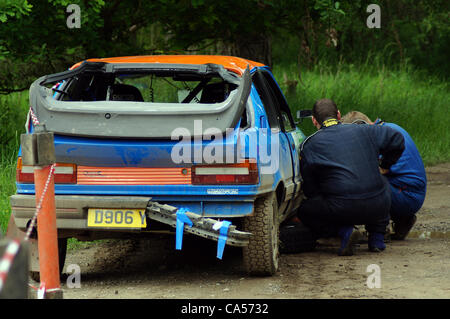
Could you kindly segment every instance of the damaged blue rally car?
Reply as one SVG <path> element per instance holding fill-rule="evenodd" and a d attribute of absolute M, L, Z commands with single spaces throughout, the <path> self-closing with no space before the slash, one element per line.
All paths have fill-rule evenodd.
<path fill-rule="evenodd" d="M 42 128 L 54 134 L 55 156 L 55 195 L 60 267 L 64 264 L 67 239 L 92 240 L 103 238 L 124 238 L 166 231 L 177 237 L 176 244 L 180 250 L 182 231 L 218 241 L 218 258 L 222 258 L 224 244 L 243 247 L 243 264 L 248 273 L 256 275 L 273 275 L 278 269 L 280 224 L 294 213 L 302 199 L 299 157 L 299 147 L 305 136 L 297 127 L 284 96 L 268 67 L 243 58 L 220 56 L 165 56 L 161 55 L 92 59 L 78 63 L 67 71 L 41 77 L 30 86 L 30 105 L 28 133 Z M 20 151 L 17 166 L 17 193 L 11 196 L 12 215 L 8 231 L 22 232 L 29 226 L 36 209 L 33 167 L 23 165 Z M 39 275 L 36 253 L 31 265 L 31 273 Z M 38 241 L 34 235 L 32 246 Z"/>

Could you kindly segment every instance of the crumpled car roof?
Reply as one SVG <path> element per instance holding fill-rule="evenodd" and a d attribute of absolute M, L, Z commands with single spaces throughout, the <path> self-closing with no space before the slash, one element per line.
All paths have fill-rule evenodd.
<path fill-rule="evenodd" d="M 216 64 L 221 65 L 226 69 L 242 76 L 247 66 L 248 66 L 251 71 L 254 67 L 261 67 L 266 65 L 261 63 L 242 58 L 230 56 L 208 55 L 154 55 L 150 56 L 130 56 L 106 58 L 99 58 L 89 59 L 86 61 L 93 62 L 120 63 L 154 63 L 177 64 Z M 83 61 L 82 61 L 72 66 L 71 70 L 81 65 Z"/>
<path fill-rule="evenodd" d="M 195 64 L 199 61 L 198 55 L 191 59 L 186 56 L 182 59 L 178 56 L 172 56 L 166 59 L 157 56 L 154 61 L 159 61 L 150 64 L 151 57 L 141 57 L 98 59 L 88 60 L 67 71 L 41 77 L 30 86 L 30 105 L 35 115 L 41 123 L 46 125 L 46 129 L 56 134 L 80 136 L 118 138 L 156 138 L 170 139 L 177 129 L 182 129 L 185 135 L 187 131 L 191 137 L 204 133 L 195 129 L 196 121 L 201 120 L 204 128 L 215 128 L 225 135 L 228 129 L 236 129 L 245 110 L 252 85 L 250 71 L 250 67 L 256 67 L 242 59 L 221 57 L 227 61 L 229 68 L 233 67 L 236 73 L 222 65 L 212 64 Z M 223 102 L 199 103 L 171 103 L 157 102 L 103 100 L 59 100 L 53 98 L 53 90 L 45 86 L 66 79 L 75 78 L 84 72 L 99 72 L 99 74 L 113 74 L 125 71 L 129 72 L 143 70 L 147 71 L 170 72 L 191 72 L 202 76 L 213 75 L 220 75 L 222 79 L 237 86 Z M 245 68 L 241 76 L 237 73 L 245 64 Z M 204 58 L 203 62 L 209 61 Z"/>

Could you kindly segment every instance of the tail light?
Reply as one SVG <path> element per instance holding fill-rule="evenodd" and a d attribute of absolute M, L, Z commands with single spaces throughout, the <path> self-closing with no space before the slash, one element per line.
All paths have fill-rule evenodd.
<path fill-rule="evenodd" d="M 72 164 L 56 163 L 55 167 L 54 176 L 54 182 L 57 184 L 76 184 L 77 178 L 76 165 Z M 17 162 L 16 175 L 16 181 L 19 183 L 34 183 L 34 166 L 27 166 L 22 164 L 22 159 L 23 158 L 19 157 Z"/>
<path fill-rule="evenodd" d="M 242 163 L 234 164 L 224 164 L 202 165 L 193 166 L 192 171 L 192 184 L 208 184 L 212 185 L 225 184 L 256 184 L 259 182 L 259 178 L 257 165 L 254 161 L 246 160 Z"/>

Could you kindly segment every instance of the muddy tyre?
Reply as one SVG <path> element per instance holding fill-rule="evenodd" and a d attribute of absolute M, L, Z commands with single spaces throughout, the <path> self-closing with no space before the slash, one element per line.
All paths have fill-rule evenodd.
<path fill-rule="evenodd" d="M 63 269 L 66 257 L 67 247 L 67 238 L 59 238 L 58 241 L 58 247 L 59 267 L 59 271 L 61 275 Z M 39 282 L 40 282 L 40 272 L 36 271 L 30 271 L 30 276 L 34 281 Z"/>
<path fill-rule="evenodd" d="M 279 249 L 279 233 L 278 210 L 278 204 L 275 194 L 271 193 L 256 200 L 254 206 L 254 214 L 244 218 L 243 225 L 244 231 L 251 232 L 253 235 L 250 240 L 248 246 L 243 248 L 243 261 L 245 269 L 250 275 L 261 276 L 269 276 L 275 274 L 278 269 Z"/>

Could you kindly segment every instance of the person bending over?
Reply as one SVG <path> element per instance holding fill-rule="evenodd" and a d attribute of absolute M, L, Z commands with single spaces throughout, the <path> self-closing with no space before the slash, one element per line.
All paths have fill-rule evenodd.
<path fill-rule="evenodd" d="M 423 162 L 419 152 L 414 142 L 408 132 L 398 125 L 391 123 L 387 123 L 378 118 L 374 123 L 366 114 L 357 111 L 353 111 L 346 114 L 342 119 L 342 123 L 370 124 L 389 127 L 399 132 L 403 135 L 405 142 L 405 149 L 398 161 L 387 170 L 381 171 L 387 178 L 389 182 L 391 190 L 391 200 L 390 217 L 393 222 L 393 229 L 394 233 L 390 238 L 398 240 L 404 240 L 417 220 L 416 214 L 422 206 L 425 199 L 427 183 L 425 170 Z"/>
<path fill-rule="evenodd" d="M 404 138 L 399 132 L 387 126 L 369 125 L 344 125 L 339 121 L 341 116 L 336 104 L 331 99 L 321 99 L 314 104 L 312 112 L 312 120 L 318 131 L 310 136 L 302 143 L 300 153 L 300 167 L 303 180 L 302 188 L 306 198 L 300 205 L 297 215 L 303 224 L 310 229 L 316 239 L 340 236 L 341 240 L 339 255 L 354 255 L 354 245 L 359 239 L 358 232 L 354 230 L 354 225 L 364 225 L 369 234 L 368 246 L 370 251 L 379 252 L 385 249 L 384 236 L 389 221 L 390 195 L 390 189 L 386 178 L 380 174 L 379 168 L 389 169 L 400 157 L 404 149 Z M 383 158 L 382 162 L 378 160 L 381 154 Z"/>

